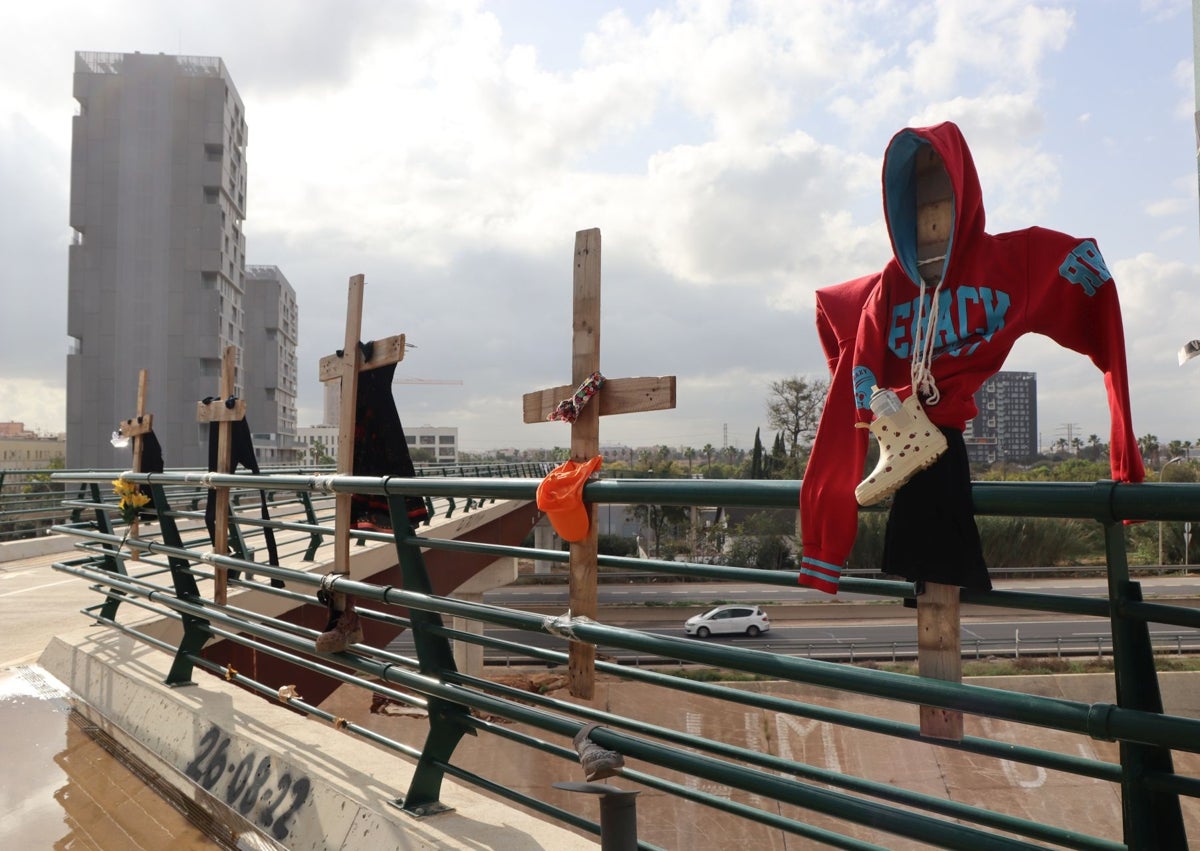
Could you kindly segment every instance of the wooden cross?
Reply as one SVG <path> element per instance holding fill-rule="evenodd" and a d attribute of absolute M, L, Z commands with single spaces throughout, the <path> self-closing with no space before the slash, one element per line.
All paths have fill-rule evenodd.
<path fill-rule="evenodd" d="M 218 422 L 218 436 L 216 473 L 227 474 L 232 471 L 232 444 L 231 423 L 244 419 L 246 412 L 246 405 L 244 399 L 236 399 L 230 408 L 225 403 L 234 396 L 237 349 L 233 346 L 227 346 L 223 352 L 219 396 L 206 404 L 203 400 L 197 403 L 197 422 L 204 423 Z M 228 552 L 228 526 L 230 495 L 228 486 L 216 487 L 213 547 L 215 554 L 224 555 Z M 224 567 L 215 565 L 213 601 L 219 605 L 225 605 L 227 598 L 227 573 Z"/>
<path fill-rule="evenodd" d="M 572 397 L 578 387 L 600 368 L 600 293 L 601 237 L 599 228 L 576 232 L 574 260 L 573 289 L 572 383 L 526 394 L 523 398 L 524 423 L 544 422 L 563 400 Z M 599 454 L 599 416 L 646 411 L 673 409 L 676 403 L 676 376 L 654 377 L 607 379 L 595 397 L 584 406 L 571 426 L 571 459 L 581 463 Z M 595 618 L 597 614 L 597 550 L 598 534 L 594 505 L 588 505 L 589 529 L 585 540 L 570 543 L 570 612 L 573 617 Z M 587 700 L 594 696 L 594 645 L 572 641 L 569 646 L 570 694 Z"/>
<path fill-rule="evenodd" d="M 133 460 L 132 472 L 142 472 L 141 467 L 143 447 L 142 436 L 152 431 L 153 416 L 145 411 L 147 379 L 147 371 L 143 369 L 139 371 L 137 398 L 136 416 L 119 423 L 118 431 L 121 436 L 131 439 Z M 137 539 L 139 526 L 139 515 L 135 514 L 130 526 L 130 536 Z M 131 558 L 136 561 L 140 556 L 140 551 L 131 547 Z"/>
<path fill-rule="evenodd" d="M 361 274 L 349 278 L 344 349 L 340 352 L 322 358 L 319 365 L 320 381 L 340 381 L 340 398 L 338 430 L 337 474 L 342 475 L 353 475 L 358 373 L 402 361 L 405 353 L 405 336 L 402 334 L 375 341 L 369 361 L 363 360 L 360 343 L 365 279 Z M 337 493 L 335 497 L 335 534 L 334 573 L 349 574 L 349 550 L 352 494 Z"/>
<path fill-rule="evenodd" d="M 942 160 L 930 145 L 924 145 L 917 154 L 915 191 L 917 210 L 916 222 L 917 256 L 929 284 L 936 286 L 943 274 L 953 225 L 953 189 Z M 918 675 L 952 682 L 961 682 L 962 670 L 960 608 L 960 590 L 957 586 L 928 582 L 922 595 L 917 598 Z M 923 735 L 958 741 L 963 738 L 963 716 L 961 711 L 925 706 L 920 706 L 920 727 Z"/>

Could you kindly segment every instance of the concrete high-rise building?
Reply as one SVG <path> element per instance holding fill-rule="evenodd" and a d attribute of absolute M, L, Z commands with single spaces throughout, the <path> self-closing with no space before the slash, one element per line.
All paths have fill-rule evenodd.
<path fill-rule="evenodd" d="M 196 423 L 196 401 L 219 392 L 222 353 L 228 345 L 244 350 L 245 238 L 247 128 L 242 101 L 221 58 L 80 52 L 75 55 L 74 94 L 79 106 L 73 124 L 70 224 L 75 232 L 69 251 L 67 393 L 67 467 L 122 468 L 130 465 L 129 449 L 113 449 L 109 437 L 120 421 L 135 415 L 139 369 L 148 370 L 147 406 L 168 468 L 207 466 L 207 427 Z M 250 419 L 252 427 L 277 433 L 276 425 Z M 239 369 L 237 393 L 244 379 Z"/>
<path fill-rule="evenodd" d="M 974 464 L 991 464 L 998 461 L 1026 462 L 1038 455 L 1037 404 L 1037 390 L 1036 373 L 1001 371 L 987 379 L 974 397 L 979 414 L 967 424 L 964 435 L 970 462 Z"/>
<path fill-rule="evenodd" d="M 246 285 L 244 298 L 246 343 L 243 359 L 244 395 L 247 405 L 247 420 L 251 429 L 256 456 L 261 465 L 294 465 L 300 463 L 303 449 L 297 441 L 297 381 L 298 308 L 294 289 L 277 266 L 251 265 L 246 267 Z"/>

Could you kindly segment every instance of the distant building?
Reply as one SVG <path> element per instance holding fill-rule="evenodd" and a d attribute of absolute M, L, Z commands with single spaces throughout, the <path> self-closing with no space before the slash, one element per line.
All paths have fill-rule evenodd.
<path fill-rule="evenodd" d="M 297 442 L 301 452 L 299 464 L 310 466 L 324 464 L 336 464 L 339 442 L 337 425 L 322 424 L 313 426 L 302 426 L 297 429 Z"/>
<path fill-rule="evenodd" d="M 454 427 L 440 427 L 422 426 L 413 428 L 404 428 L 405 438 L 417 466 L 424 464 L 455 465 L 459 463 L 458 448 L 458 429 Z M 306 426 L 298 429 L 298 442 L 302 450 L 302 464 L 318 464 L 321 453 L 336 461 L 339 443 L 337 425 L 322 424 L 315 426 Z M 415 450 L 428 450 L 430 460 L 422 461 Z"/>
<path fill-rule="evenodd" d="M 974 396 L 979 414 L 967 424 L 964 435 L 970 463 L 980 465 L 989 465 L 999 461 L 1022 463 L 1031 460 L 1038 454 L 1037 403 L 1036 372 L 999 372 L 987 380 Z"/>
<path fill-rule="evenodd" d="M 336 460 L 339 442 L 338 437 L 338 424 L 340 417 L 340 381 L 330 381 L 325 384 L 323 412 L 325 422 L 320 425 L 299 428 L 299 439 L 304 449 L 304 463 L 313 463 L 318 451 L 318 445 L 329 456 Z M 423 464 L 457 465 L 459 461 L 457 427 L 436 427 L 430 426 L 410 427 L 402 425 L 411 455 L 416 450 L 429 450 L 429 460 L 423 461 L 414 454 L 414 464 L 419 467 Z"/>
<path fill-rule="evenodd" d="M 21 470 L 39 470 L 48 468 L 55 459 L 64 459 L 66 450 L 66 435 L 42 436 L 26 429 L 23 422 L 0 422 L 0 471 Z"/>
<path fill-rule="evenodd" d="M 243 396 L 247 405 L 247 420 L 251 428 L 256 457 L 261 465 L 293 465 L 301 463 L 303 450 L 297 439 L 297 410 L 296 403 L 298 384 L 297 347 L 298 341 L 298 308 L 294 289 L 277 266 L 252 265 L 246 267 L 246 283 L 244 299 L 245 347 L 243 355 Z M 259 425 L 274 427 L 274 431 L 262 430 Z"/>
<path fill-rule="evenodd" d="M 72 343 L 67 358 L 67 466 L 73 468 L 126 468 L 130 450 L 112 448 L 109 438 L 119 422 L 135 415 L 139 370 L 148 370 L 146 410 L 154 416 L 154 428 L 168 468 L 207 466 L 207 427 L 196 423 L 196 402 L 219 392 L 222 355 L 228 345 L 245 351 L 245 242 L 247 126 L 242 101 L 222 60 L 214 57 L 76 52 L 73 91 L 79 107 L 73 123 L 69 222 L 75 233 L 69 251 L 67 332 Z M 279 434 L 279 425 L 251 409 L 251 429 Z M 245 390 L 244 359 L 235 384 L 238 396 Z"/>
<path fill-rule="evenodd" d="M 440 427 L 422 426 L 413 428 L 404 428 L 405 436 L 411 452 L 418 450 L 428 450 L 432 455 L 433 463 L 441 465 L 458 465 L 458 429 L 454 427 Z"/>

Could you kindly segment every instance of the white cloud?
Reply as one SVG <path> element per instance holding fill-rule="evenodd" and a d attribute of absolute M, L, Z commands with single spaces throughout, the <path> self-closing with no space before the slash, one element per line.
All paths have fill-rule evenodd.
<path fill-rule="evenodd" d="M 1046 223 L 1100 236 L 1123 289 L 1140 421 L 1163 436 L 1180 406 L 1158 401 L 1180 374 L 1159 368 L 1194 315 L 1196 204 L 1190 38 L 1176 37 L 1185 2 L 1113 6 L 1059 2 L 843 0 L 546 5 L 388 0 L 174 4 L 136 0 L 89 4 L 47 0 L 8 8 L 0 48 L 16 72 L 0 76 L 0 194 L 20 202 L 20 215 L 0 232 L 4 296 L 38 286 L 37 304 L 0 313 L 0 356 L 17 419 L 61 416 L 63 386 L 72 60 L 75 49 L 222 55 L 246 104 L 250 128 L 247 245 L 250 262 L 279 264 L 298 291 L 301 311 L 301 420 L 317 419 L 321 405 L 314 360 L 341 345 L 346 279 L 359 271 L 368 275 L 366 336 L 407 332 L 421 347 L 403 367 L 416 377 L 462 378 L 464 387 L 402 390 L 406 422 L 461 425 L 464 446 L 561 442 L 553 426 L 520 424 L 520 393 L 565 380 L 569 358 L 571 255 L 575 230 L 600 226 L 604 236 L 604 368 L 607 374 L 679 374 L 679 410 L 605 421 L 602 438 L 716 444 L 725 428 L 745 446 L 764 419 L 765 388 L 774 378 L 825 371 L 812 329 L 812 290 L 879 269 L 889 256 L 880 198 L 880 162 L 889 137 L 904 126 L 957 121 L 974 151 L 992 232 Z M 1048 417 L 1108 418 L 1084 362 L 1032 343 L 1014 358 L 1039 370 Z M 1078 87 L 1107 66 L 1113 54 L 1095 50 L 1096 32 L 1119 38 L 1135 26 L 1159 36 L 1154 51 L 1123 51 L 1122 60 L 1139 69 L 1119 94 Z M 1056 411 L 1061 400 L 1079 401 L 1074 413 Z"/>

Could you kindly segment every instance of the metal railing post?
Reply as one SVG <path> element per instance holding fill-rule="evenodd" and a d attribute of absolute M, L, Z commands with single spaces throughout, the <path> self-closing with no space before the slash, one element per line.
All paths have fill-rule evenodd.
<path fill-rule="evenodd" d="M 600 795 L 600 821 L 601 851 L 635 851 L 638 847 L 636 811 L 636 801 L 637 791 L 627 791 L 602 783 L 561 782 L 553 784 L 554 788 L 566 791 Z"/>
<path fill-rule="evenodd" d="M 466 706 L 436 697 L 430 697 L 427 705 L 430 728 L 406 795 L 399 803 L 405 811 L 420 816 L 430 815 L 450 809 L 440 803 L 440 788 L 445 773 L 442 766 L 448 763 L 458 743 L 466 733 L 475 734 L 475 730 L 468 726 L 469 710 Z M 442 680 L 446 672 L 455 673 L 456 669 L 449 641 L 445 636 L 431 632 L 431 626 L 440 629 L 444 627 L 440 613 L 411 609 L 409 613 L 420 673 Z M 408 515 L 406 500 L 403 496 L 388 495 L 388 499 L 404 591 L 422 594 L 433 594 L 432 586 L 419 548 L 402 542 L 414 534 Z"/>
<path fill-rule="evenodd" d="M 1143 601 L 1140 583 L 1130 581 L 1126 555 L 1123 524 L 1115 522 L 1105 522 L 1105 537 L 1117 706 L 1162 714 L 1163 708 L 1147 621 L 1130 619 L 1124 613 L 1127 603 Z M 1122 810 L 1125 841 L 1132 851 L 1185 851 L 1188 844 L 1178 793 L 1154 788 L 1145 782 L 1146 773 L 1173 773 L 1172 753 L 1169 748 L 1122 742 L 1119 747 L 1122 770 Z"/>
<path fill-rule="evenodd" d="M 107 511 L 100 507 L 101 497 L 98 483 L 81 485 L 81 489 L 90 489 L 92 501 L 98 505 L 94 512 L 97 530 L 107 535 L 114 535 L 115 531 Z M 103 569 L 122 576 L 128 576 L 124 563 L 124 559 L 119 547 L 105 548 L 106 554 L 103 560 Z M 98 616 L 98 620 L 114 620 L 121 601 L 121 595 L 118 591 L 108 593 Z"/>
<path fill-rule="evenodd" d="M 178 549 L 185 548 L 162 486 L 150 484 L 151 492 L 164 545 Z M 187 559 L 174 555 L 168 555 L 168 562 L 176 595 L 180 598 L 196 598 L 200 596 L 195 578 L 190 571 L 190 564 Z"/>
<path fill-rule="evenodd" d="M 309 491 L 298 491 L 298 496 L 304 509 L 306 521 L 309 525 L 315 526 L 319 525 Z M 323 537 L 319 532 L 313 531 L 310 535 L 310 539 L 303 560 L 309 562 L 313 561 L 319 548 L 323 541 Z"/>

